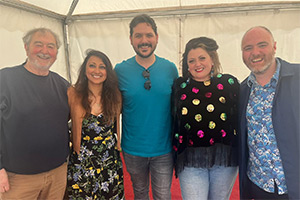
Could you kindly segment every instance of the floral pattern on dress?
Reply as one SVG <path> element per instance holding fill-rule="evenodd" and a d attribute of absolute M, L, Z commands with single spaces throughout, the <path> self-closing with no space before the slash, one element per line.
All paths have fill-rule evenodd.
<path fill-rule="evenodd" d="M 124 198 L 124 188 L 123 179 L 122 162 L 119 151 L 117 149 L 116 145 L 117 141 L 114 132 L 115 125 L 113 123 L 109 126 L 103 124 L 103 115 L 96 116 L 92 114 L 90 117 L 83 119 L 82 126 L 81 146 L 79 155 L 74 151 L 71 152 L 70 159 L 68 166 L 68 189 L 67 187 L 69 199 L 84 199 L 88 200 L 93 199 L 105 200 L 112 199 L 116 200 Z"/>

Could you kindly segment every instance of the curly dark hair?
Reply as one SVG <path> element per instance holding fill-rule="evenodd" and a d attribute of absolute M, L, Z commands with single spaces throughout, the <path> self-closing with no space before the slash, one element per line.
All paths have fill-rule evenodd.
<path fill-rule="evenodd" d="M 215 76 L 220 73 L 222 69 L 221 66 L 218 55 L 217 50 L 219 47 L 215 40 L 205 37 L 199 37 L 191 39 L 186 45 L 185 50 L 185 51 L 182 56 L 182 73 L 183 77 L 191 77 L 190 72 L 189 74 L 188 67 L 187 58 L 188 54 L 192 49 L 201 48 L 207 52 L 211 58 L 214 64 L 213 69 L 212 67 L 213 72 L 213 76 Z"/>
<path fill-rule="evenodd" d="M 90 91 L 88 87 L 88 80 L 86 74 L 86 66 L 88 61 L 91 56 L 95 56 L 101 59 L 106 66 L 107 78 L 103 83 L 103 87 L 101 97 L 101 102 L 103 111 L 103 115 L 105 123 L 108 124 L 113 120 L 114 120 L 118 113 L 120 113 L 121 107 L 121 94 L 118 88 L 118 81 L 117 76 L 108 57 L 103 53 L 97 50 L 89 49 L 86 54 L 87 55 L 79 70 L 79 75 L 76 83 L 75 84 L 75 89 L 77 94 L 82 100 L 81 102 L 83 107 L 86 111 L 85 117 L 87 117 L 91 114 L 91 110 L 89 98 Z"/>

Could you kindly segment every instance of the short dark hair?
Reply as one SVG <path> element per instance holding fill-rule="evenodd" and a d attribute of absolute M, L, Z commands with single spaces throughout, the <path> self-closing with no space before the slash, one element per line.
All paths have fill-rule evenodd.
<path fill-rule="evenodd" d="M 140 14 L 142 15 L 138 15 L 134 17 L 130 23 L 130 36 L 132 36 L 133 32 L 133 28 L 139 24 L 142 23 L 146 23 L 150 25 L 157 36 L 157 27 L 155 22 L 149 15 L 145 14 Z"/>

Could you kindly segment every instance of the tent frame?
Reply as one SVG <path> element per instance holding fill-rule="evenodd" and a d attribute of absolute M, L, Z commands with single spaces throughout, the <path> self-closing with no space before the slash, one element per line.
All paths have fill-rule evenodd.
<path fill-rule="evenodd" d="M 73 0 L 67 15 L 63 15 L 38 7 L 21 1 L 15 0 L 0 0 L 0 5 L 16 8 L 22 10 L 40 15 L 46 16 L 57 20 L 61 22 L 63 27 L 63 37 L 65 56 L 68 80 L 72 83 L 71 76 L 70 64 L 69 55 L 69 37 L 68 30 L 69 24 L 76 21 L 101 19 L 105 20 L 109 19 L 128 18 L 132 18 L 138 14 L 143 13 L 147 14 L 151 16 L 181 16 L 192 15 L 215 14 L 220 13 L 243 12 L 253 12 L 269 10 L 273 10 L 274 12 L 278 12 L 281 10 L 300 10 L 300 1 L 265 2 L 245 3 L 223 4 L 206 5 L 192 6 L 180 6 L 164 8 L 152 9 L 142 9 L 136 10 L 122 11 L 99 13 L 73 15 L 73 13 L 79 1 L 80 0 Z"/>

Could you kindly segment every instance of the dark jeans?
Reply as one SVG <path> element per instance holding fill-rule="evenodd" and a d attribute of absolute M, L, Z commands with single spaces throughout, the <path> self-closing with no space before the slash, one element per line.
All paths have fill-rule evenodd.
<path fill-rule="evenodd" d="M 167 200 L 171 199 L 171 190 L 170 192 L 171 187 L 173 172 L 173 158 L 171 153 L 159 156 L 153 157 L 143 157 L 131 155 L 123 152 L 125 162 L 128 173 L 129 172 L 133 186 L 134 194 L 135 199 L 148 200 L 149 198 L 149 174 L 151 177 L 151 182 L 153 197 L 156 200 Z"/>
<path fill-rule="evenodd" d="M 272 193 L 267 192 L 260 188 L 250 180 L 247 178 L 249 188 L 247 189 L 248 195 L 252 197 L 251 199 L 259 200 L 272 199 L 288 199 L 288 194 L 279 195 L 278 193 L 278 189 L 276 183 L 275 184 L 275 191 L 276 192 Z"/>

